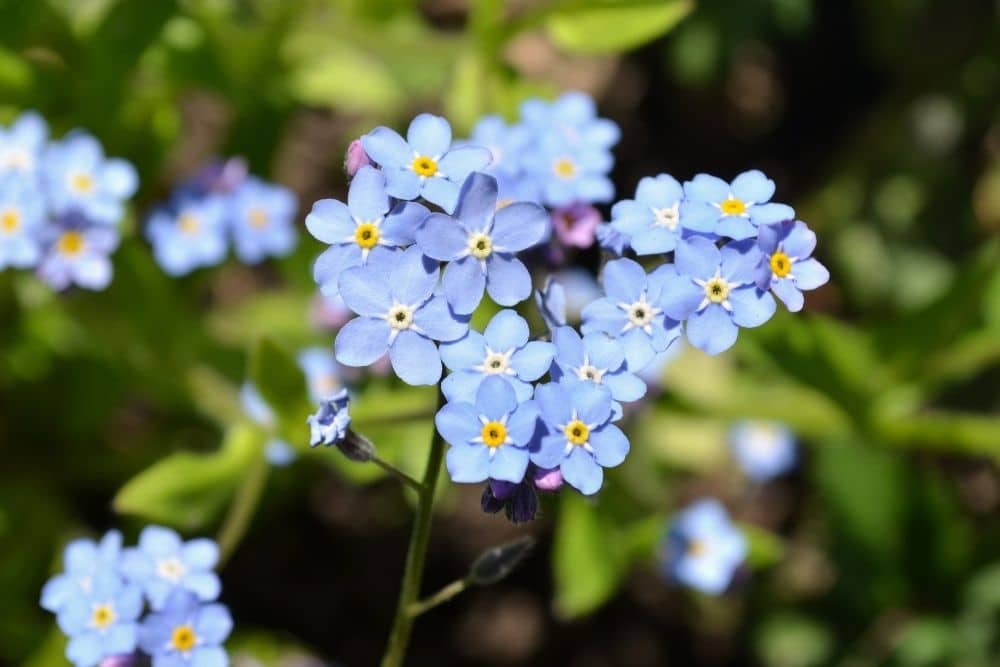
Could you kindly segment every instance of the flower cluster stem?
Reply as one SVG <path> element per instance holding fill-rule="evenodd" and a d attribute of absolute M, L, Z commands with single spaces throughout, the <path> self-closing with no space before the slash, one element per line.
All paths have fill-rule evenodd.
<path fill-rule="evenodd" d="M 415 490 L 419 493 L 423 488 L 423 483 L 414 478 L 376 455 L 372 457 L 371 461 L 386 471 L 398 478 L 399 481 Z"/>
<path fill-rule="evenodd" d="M 218 540 L 220 552 L 220 565 L 228 560 L 245 534 L 248 528 L 264 490 L 269 470 L 267 462 L 263 456 L 259 456 L 251 465 L 247 471 L 232 501 L 227 515 L 218 535 Z"/>
<path fill-rule="evenodd" d="M 409 616 L 414 618 L 450 600 L 464 591 L 468 588 L 470 584 L 468 580 L 464 578 L 452 582 L 438 591 L 424 599 L 418 601 L 410 605 L 408 612 Z"/>

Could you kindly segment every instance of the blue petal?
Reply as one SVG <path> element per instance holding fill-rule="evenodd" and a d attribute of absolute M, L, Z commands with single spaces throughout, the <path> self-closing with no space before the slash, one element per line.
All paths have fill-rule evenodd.
<path fill-rule="evenodd" d="M 228 667 L 229 663 L 228 655 L 222 647 L 214 646 L 203 646 L 193 650 L 191 660 L 189 664 L 184 664 L 183 667 Z M 158 662 L 155 667 L 160 667 Z"/>
<path fill-rule="evenodd" d="M 748 218 L 736 216 L 725 216 L 719 222 L 715 229 L 715 233 L 722 237 L 727 237 L 737 240 L 741 240 L 754 238 L 757 234 L 757 227 Z"/>
<path fill-rule="evenodd" d="M 434 385 L 439 381 L 442 370 L 440 359 L 436 346 L 428 339 L 412 331 L 406 330 L 400 332 L 396 339 L 390 347 L 390 361 L 397 376 L 409 385 Z"/>
<path fill-rule="evenodd" d="M 679 242 L 675 252 L 675 266 L 678 273 L 695 278 L 706 280 L 714 276 L 721 263 L 721 255 L 714 243 L 702 237 L 694 237 Z"/>
<path fill-rule="evenodd" d="M 515 257 L 495 253 L 487 259 L 488 268 L 486 289 L 490 296 L 497 304 L 505 306 L 512 306 L 530 297 L 531 293 L 531 277 L 523 263 Z"/>
<path fill-rule="evenodd" d="M 784 204 L 771 203 L 752 207 L 749 212 L 752 220 L 758 226 L 778 223 L 789 220 L 793 220 L 795 216 L 794 209 Z"/>
<path fill-rule="evenodd" d="M 476 393 L 475 404 L 479 414 L 487 416 L 490 420 L 499 420 L 512 413 L 517 406 L 516 396 L 513 388 L 502 378 L 492 375 L 483 380 Z"/>
<path fill-rule="evenodd" d="M 775 183 L 758 170 L 750 170 L 740 174 L 732 181 L 731 190 L 735 197 L 745 202 L 751 202 L 758 204 L 769 201 L 775 192 Z"/>
<path fill-rule="evenodd" d="M 565 460 L 566 456 L 565 452 L 567 443 L 565 436 L 560 433 L 544 436 L 537 447 L 531 450 L 530 458 L 533 463 L 541 468 L 550 469 L 558 467 Z"/>
<path fill-rule="evenodd" d="M 71 638 L 66 648 L 66 658 L 72 662 L 78 667 L 93 667 L 104 657 L 103 644 L 99 634 L 94 631 L 88 631 Z"/>
<path fill-rule="evenodd" d="M 479 146 L 468 145 L 452 149 L 443 157 L 439 165 L 440 169 L 450 181 L 460 184 L 472 173 L 486 169 L 492 161 L 492 155 L 489 149 Z"/>
<path fill-rule="evenodd" d="M 463 337 L 468 330 L 468 317 L 458 317 L 452 311 L 445 298 L 436 295 L 414 313 L 414 323 L 425 335 L 434 340 L 443 341 L 453 341 Z"/>
<path fill-rule="evenodd" d="M 630 371 L 637 372 L 649 364 L 655 356 L 656 351 L 653 347 L 649 336 L 642 329 L 633 328 L 624 334 L 620 339 L 624 347 L 626 362 Z"/>
<path fill-rule="evenodd" d="M 348 194 L 348 205 L 350 212 L 356 219 L 371 222 L 383 217 L 389 209 L 389 198 L 385 191 L 385 177 L 381 172 L 370 166 L 363 166 L 355 175 L 351 182 Z"/>
<path fill-rule="evenodd" d="M 440 409 L 435 417 L 435 424 L 438 431 L 449 444 L 456 446 L 467 444 L 480 435 L 481 425 L 478 412 L 470 402 L 449 402 Z"/>
<path fill-rule="evenodd" d="M 469 230 L 482 232 L 486 230 L 496 211 L 498 186 L 497 181 L 493 176 L 481 173 L 473 173 L 463 182 L 454 214 L 454 218 L 462 221 L 462 226 Z"/>
<path fill-rule="evenodd" d="M 181 558 L 187 567 L 199 569 L 210 569 L 214 568 L 218 561 L 219 555 L 219 549 L 217 544 L 213 540 L 205 538 L 198 538 L 185 543 L 181 549 Z"/>
<path fill-rule="evenodd" d="M 581 337 L 572 327 L 564 326 L 560 326 L 554 330 L 552 339 L 556 349 L 556 362 L 562 366 L 569 368 L 577 367 L 583 363 L 585 350 Z"/>
<path fill-rule="evenodd" d="M 521 380 L 534 381 L 538 379 L 548 371 L 551 366 L 555 354 L 556 348 L 552 343 L 541 341 L 531 341 L 512 355 L 510 363 Z"/>
<path fill-rule="evenodd" d="M 107 629 L 103 642 L 103 650 L 106 655 L 119 655 L 130 653 L 136 648 L 137 636 L 137 626 L 133 623 L 123 623 L 119 621 Z"/>
<path fill-rule="evenodd" d="M 399 202 L 390 212 L 381 226 L 381 233 L 386 242 L 395 245 L 405 245 L 415 242 L 417 231 L 430 214 L 427 208 L 414 202 Z"/>
<path fill-rule="evenodd" d="M 478 371 L 465 370 L 450 373 L 442 383 L 441 388 L 444 395 L 450 401 L 468 401 L 470 397 L 474 397 L 479 386 L 487 375 Z"/>
<path fill-rule="evenodd" d="M 686 329 L 687 338 L 693 346 L 711 355 L 716 355 L 730 348 L 737 340 L 738 328 L 732 321 L 730 314 L 725 311 L 723 307 L 717 304 L 711 304 L 703 310 L 694 314 L 687 320 Z"/>
<path fill-rule="evenodd" d="M 450 447 L 446 455 L 446 466 L 453 482 L 460 483 L 472 483 L 485 481 L 489 476 L 489 448 L 483 445 L 475 445 L 463 444 Z"/>
<path fill-rule="evenodd" d="M 802 260 L 811 256 L 817 243 L 816 234 L 804 223 L 800 221 L 792 223 L 783 223 L 779 226 L 766 226 L 761 228 L 761 235 L 766 230 L 771 230 L 777 228 L 784 230 L 784 239 L 782 243 L 783 249 L 789 256 L 795 259 Z"/>
<path fill-rule="evenodd" d="M 532 401 L 528 401 L 518 406 L 507 422 L 508 433 L 513 442 L 521 446 L 526 446 L 531 440 L 536 430 L 539 417 L 539 411 L 537 405 Z"/>
<path fill-rule="evenodd" d="M 698 174 L 690 181 L 684 183 L 684 192 L 689 199 L 701 202 L 713 203 L 717 203 L 726 199 L 730 192 L 730 188 L 729 184 L 717 177 L 706 174 Z"/>
<path fill-rule="evenodd" d="M 643 397 L 646 392 L 646 386 L 642 379 L 636 375 L 628 371 L 623 371 L 608 373 L 603 378 L 602 383 L 610 389 L 614 398 L 619 401 L 629 402 L 636 401 Z"/>
<path fill-rule="evenodd" d="M 652 228 L 633 236 L 631 240 L 631 244 L 637 255 L 649 255 L 670 252 L 674 250 L 678 241 L 678 237 L 675 233 L 663 228 Z"/>
<path fill-rule="evenodd" d="M 413 246 L 402 253 L 396 261 L 390 273 L 389 284 L 392 296 L 401 303 L 412 306 L 421 303 L 430 297 L 438 283 L 438 271 L 437 264 L 426 259 L 419 247 Z"/>
<path fill-rule="evenodd" d="M 802 292 L 795 286 L 793 281 L 788 279 L 780 278 L 773 281 L 771 288 L 776 296 L 782 301 L 790 312 L 798 312 L 803 308 L 804 302 L 804 298 Z"/>
<path fill-rule="evenodd" d="M 720 216 L 719 210 L 710 204 L 699 201 L 684 200 L 679 208 L 680 222 L 683 228 L 702 233 L 709 233 L 714 232 L 718 223 Z"/>
<path fill-rule="evenodd" d="M 611 224 L 620 231 L 630 235 L 634 235 L 645 231 L 651 227 L 654 221 L 654 217 L 649 205 L 632 200 L 624 200 L 616 203 L 612 208 L 612 219 Z"/>
<path fill-rule="evenodd" d="M 359 265 L 362 261 L 360 248 L 355 244 L 349 245 L 332 245 L 317 258 L 313 268 L 313 278 L 320 286 L 323 293 L 331 296 L 338 294 L 338 285 L 341 274 L 345 269 Z"/>
<path fill-rule="evenodd" d="M 720 251 L 721 261 L 721 274 L 727 281 L 745 284 L 753 282 L 755 269 L 760 262 L 762 255 L 755 242 L 750 239 L 740 241 L 734 241 L 726 244 Z"/>
<path fill-rule="evenodd" d="M 409 165 L 412 160 L 412 149 L 398 133 L 386 127 L 378 127 L 360 139 L 364 149 L 374 162 L 384 167 L 401 167 L 405 165 Z"/>
<path fill-rule="evenodd" d="M 470 368 L 482 363 L 486 354 L 486 342 L 484 337 L 476 331 L 471 330 L 462 338 L 452 342 L 441 344 L 440 351 L 442 360 L 447 368 L 453 371 Z"/>
<path fill-rule="evenodd" d="M 769 292 L 760 290 L 754 285 L 733 290 L 729 293 L 729 301 L 732 307 L 732 319 L 735 324 L 744 327 L 756 327 L 764 323 L 774 315 L 776 308 L 774 299 Z"/>
<path fill-rule="evenodd" d="M 767 255 L 773 254 L 781 241 L 781 235 L 785 228 L 785 222 L 777 225 L 766 225 L 759 227 L 757 240 L 760 250 Z"/>
<path fill-rule="evenodd" d="M 481 301 L 486 281 L 486 277 L 479 262 L 473 258 L 468 257 L 449 263 L 445 269 L 442 284 L 447 299 L 457 314 L 468 314 L 474 311 Z"/>
<path fill-rule="evenodd" d="M 624 349 L 619 341 L 601 332 L 594 332 L 586 335 L 583 340 L 584 348 L 589 359 L 590 364 L 599 369 L 614 371 L 621 367 L 624 362 Z"/>
<path fill-rule="evenodd" d="M 134 166 L 125 160 L 114 158 L 106 161 L 101 168 L 99 178 L 108 194 L 120 199 L 126 199 L 134 194 L 138 186 L 138 176 Z"/>
<path fill-rule="evenodd" d="M 573 449 L 562 463 L 560 467 L 564 480 L 585 495 L 591 495 L 599 491 L 603 483 L 603 470 L 596 462 L 592 456 L 580 447 L 574 447 Z"/>
<path fill-rule="evenodd" d="M 585 334 L 595 331 L 602 331 L 610 335 L 615 336 L 619 333 L 628 321 L 623 310 L 606 298 L 593 301 L 582 310 L 583 324 L 581 330 Z"/>
<path fill-rule="evenodd" d="M 828 282 L 830 276 L 829 272 L 820 262 L 811 258 L 793 263 L 793 274 L 796 285 L 801 289 L 806 290 L 812 290 Z"/>
<path fill-rule="evenodd" d="M 185 576 L 182 582 L 184 587 L 195 593 L 200 600 L 205 601 L 213 600 L 217 598 L 221 591 L 221 584 L 217 575 L 213 572 L 202 572 L 189 574 Z"/>
<path fill-rule="evenodd" d="M 437 159 L 451 147 L 452 133 L 449 123 L 445 118 L 426 113 L 422 113 L 415 117 L 410 123 L 407 134 L 407 142 L 414 151 L 420 155 Z"/>
<path fill-rule="evenodd" d="M 401 200 L 413 200 L 420 196 L 424 184 L 419 176 L 414 172 L 408 168 L 387 167 L 384 171 L 386 178 L 386 193 Z"/>
<path fill-rule="evenodd" d="M 454 210 L 457 204 L 459 192 L 459 185 L 442 177 L 434 177 L 426 179 L 421 187 L 420 194 L 428 201 L 438 205 L 447 213 L 451 214 Z"/>
<path fill-rule="evenodd" d="M 367 317 L 380 317 L 385 316 L 393 305 L 388 282 L 375 267 L 362 267 L 358 266 L 347 269 L 341 273 L 338 281 L 339 293 L 347 307 L 358 314 Z"/>
<path fill-rule="evenodd" d="M 527 343 L 529 335 L 529 328 L 527 323 L 515 310 L 505 309 L 496 314 L 485 328 L 484 335 L 486 342 L 490 349 L 497 352 L 505 352 L 509 350 L 522 347 Z"/>
<path fill-rule="evenodd" d="M 646 287 L 646 274 L 642 267 L 634 261 L 629 259 L 619 259 L 610 261 L 605 265 L 602 280 L 605 291 L 610 299 L 616 302 L 632 303 L 638 300 Z"/>
<path fill-rule="evenodd" d="M 369 365 L 381 358 L 386 352 L 390 330 L 388 323 L 384 320 L 359 317 L 348 322 L 339 332 L 335 341 L 335 355 L 338 361 L 346 366 L 361 367 Z"/>
<path fill-rule="evenodd" d="M 517 252 L 535 246 L 543 240 L 548 230 L 549 216 L 545 209 L 534 203 L 518 202 L 509 205 L 496 212 L 493 229 L 491 235 L 494 244 L 500 252 Z"/>
<path fill-rule="evenodd" d="M 629 451 L 629 441 L 623 432 L 616 425 L 608 424 L 602 428 L 591 431 L 589 438 L 589 443 L 594 451 L 593 455 L 596 462 L 603 467 L 614 467 L 623 462 Z"/>
<path fill-rule="evenodd" d="M 169 557 L 178 554 L 182 543 L 179 535 L 171 529 L 158 526 L 148 526 L 140 533 L 139 546 L 142 551 L 156 558 Z"/>
<path fill-rule="evenodd" d="M 434 259 L 442 261 L 449 261 L 457 259 L 467 253 L 469 243 L 467 230 L 452 217 L 441 214 L 430 214 L 416 234 L 417 243 L 425 255 Z"/>
<path fill-rule="evenodd" d="M 506 445 L 497 448 L 488 466 L 488 472 L 489 478 L 493 479 L 518 483 L 523 480 L 529 463 L 529 454 L 528 449 Z"/>
<path fill-rule="evenodd" d="M 542 419 L 547 423 L 553 425 L 565 425 L 572 417 L 572 399 L 569 391 L 561 385 L 553 383 L 548 383 L 537 387 L 535 391 L 535 402 L 539 409 Z"/>
<path fill-rule="evenodd" d="M 670 207 L 683 198 L 684 194 L 682 185 L 674 178 L 667 174 L 661 174 L 655 177 L 645 177 L 640 180 L 637 187 L 635 199 L 647 206 L 647 211 L 651 208 L 663 208 Z"/>
<path fill-rule="evenodd" d="M 576 411 L 579 419 L 592 426 L 603 424 L 610 418 L 612 397 L 609 389 L 588 382 L 574 385 L 571 392 L 572 404 Z"/>

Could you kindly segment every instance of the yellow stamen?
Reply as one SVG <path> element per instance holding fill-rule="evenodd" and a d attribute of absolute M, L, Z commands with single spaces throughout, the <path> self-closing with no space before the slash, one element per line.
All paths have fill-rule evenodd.
<path fill-rule="evenodd" d="M 0 216 L 0 229 L 7 233 L 11 233 L 15 232 L 20 228 L 21 222 L 21 217 L 20 212 L 16 209 L 5 209 Z"/>
<path fill-rule="evenodd" d="M 268 225 L 269 219 L 267 212 L 264 209 L 256 207 L 249 211 L 248 218 L 251 225 L 255 228 L 260 229 Z"/>
<path fill-rule="evenodd" d="M 484 444 L 491 448 L 496 448 L 501 446 L 507 441 L 507 429 L 503 423 L 496 421 L 491 421 L 482 426 L 481 434 Z"/>
<path fill-rule="evenodd" d="M 567 180 L 573 178 L 577 172 L 577 168 L 574 162 L 568 158 L 557 158 L 553 164 L 553 172 L 559 177 Z"/>
<path fill-rule="evenodd" d="M 727 300 L 730 290 L 728 282 L 721 278 L 712 278 L 707 281 L 704 287 L 706 298 L 713 303 L 721 303 Z"/>
<path fill-rule="evenodd" d="M 111 604 L 100 604 L 94 606 L 92 613 L 91 624 L 99 630 L 103 630 L 114 624 L 117 619 L 117 615 Z"/>
<path fill-rule="evenodd" d="M 380 237 L 379 228 L 373 223 L 367 222 L 358 225 L 355 232 L 355 241 L 357 245 L 364 249 L 370 249 L 377 245 Z"/>
<path fill-rule="evenodd" d="M 94 179 L 89 173 L 83 172 L 77 172 L 70 177 L 70 185 L 73 190 L 79 194 L 86 195 L 91 193 L 94 188 Z"/>
<path fill-rule="evenodd" d="M 693 539 L 687 545 L 686 554 L 691 557 L 699 557 L 705 554 L 708 550 L 707 545 L 703 540 Z"/>
<path fill-rule="evenodd" d="M 72 230 L 63 233 L 59 238 L 57 242 L 57 248 L 60 253 L 64 255 L 71 256 L 77 255 L 83 251 L 85 244 L 84 236 L 78 231 Z"/>
<path fill-rule="evenodd" d="M 425 177 L 431 177 L 437 174 L 438 166 L 436 162 L 433 158 L 426 156 L 418 156 L 411 162 L 411 167 L 416 174 Z"/>
<path fill-rule="evenodd" d="M 740 216 L 746 214 L 747 206 L 743 201 L 732 197 L 730 197 L 720 203 L 720 208 L 723 213 L 730 216 Z"/>
<path fill-rule="evenodd" d="M 185 653 L 188 652 L 196 646 L 198 638 L 191 625 L 182 625 L 173 629 L 171 636 L 171 646 L 179 652 Z"/>
<path fill-rule="evenodd" d="M 792 266 L 792 260 L 786 253 L 779 251 L 770 256 L 770 264 L 773 274 L 779 277 L 785 277 L 791 272 Z"/>
<path fill-rule="evenodd" d="M 567 424 L 564 428 L 564 433 L 568 441 L 574 445 L 581 446 L 587 443 L 589 439 L 589 428 L 585 423 L 578 419 L 574 419 Z"/>
<path fill-rule="evenodd" d="M 182 232 L 189 235 L 193 235 L 199 233 L 200 225 L 197 216 L 189 213 L 186 213 L 181 215 L 178 221 L 178 225 Z"/>

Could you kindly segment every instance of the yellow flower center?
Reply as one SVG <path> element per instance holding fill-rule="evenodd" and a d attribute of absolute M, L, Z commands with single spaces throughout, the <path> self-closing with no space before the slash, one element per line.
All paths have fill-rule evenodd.
<path fill-rule="evenodd" d="M 200 226 L 197 216 L 189 213 L 186 213 L 181 215 L 178 221 L 178 225 L 182 232 L 189 235 L 193 235 L 198 233 Z"/>
<path fill-rule="evenodd" d="M 732 216 L 740 216 L 746 214 L 747 206 L 743 201 L 732 197 L 729 197 L 720 204 L 720 209 L 724 214 Z"/>
<path fill-rule="evenodd" d="M 469 250 L 472 255 L 479 259 L 485 259 L 490 256 L 493 250 L 492 242 L 490 237 L 483 233 L 474 233 L 469 238 Z"/>
<path fill-rule="evenodd" d="M 496 421 L 490 421 L 483 425 L 481 432 L 482 439 L 485 445 L 491 448 L 496 448 L 501 446 L 507 441 L 507 429 L 503 423 Z"/>
<path fill-rule="evenodd" d="M 568 441 L 574 445 L 581 446 L 587 443 L 589 438 L 589 428 L 585 423 L 578 419 L 574 419 L 567 424 L 564 428 L 564 433 Z"/>
<path fill-rule="evenodd" d="M 413 310 L 403 304 L 396 304 L 389 312 L 387 318 L 389 325 L 394 329 L 399 331 L 409 329 L 413 322 Z"/>
<path fill-rule="evenodd" d="M 687 546 L 686 554 L 691 557 L 699 557 L 704 555 L 708 549 L 707 544 L 702 540 L 692 539 Z"/>
<path fill-rule="evenodd" d="M 433 158 L 426 156 L 418 156 L 411 162 L 411 167 L 414 172 L 423 177 L 431 177 L 437 174 L 438 168 L 437 162 Z"/>
<path fill-rule="evenodd" d="M 358 246 L 364 249 L 370 249 L 377 245 L 380 237 L 378 226 L 373 223 L 367 222 L 358 225 L 355 232 L 355 240 Z"/>
<path fill-rule="evenodd" d="M 60 253 L 64 255 L 71 256 L 77 255 L 83 251 L 85 245 L 84 236 L 78 231 L 73 230 L 62 233 L 57 242 L 57 248 Z"/>
<path fill-rule="evenodd" d="M 183 625 L 175 627 L 171 635 L 171 645 L 176 651 L 184 653 L 188 652 L 196 646 L 198 638 L 191 625 Z"/>
<path fill-rule="evenodd" d="M 724 278 L 717 277 L 708 280 L 705 284 L 704 288 L 706 297 L 711 303 L 721 303 L 727 300 L 730 290 L 728 282 Z"/>
<path fill-rule="evenodd" d="M 17 231 L 21 224 L 21 217 L 20 212 L 16 209 L 6 209 L 0 216 L 0 229 L 7 233 L 12 233 Z"/>
<path fill-rule="evenodd" d="M 260 229 L 268 225 L 269 220 L 267 212 L 263 209 L 259 207 L 255 207 L 249 211 L 248 218 L 251 225 L 255 228 Z"/>
<path fill-rule="evenodd" d="M 117 621 L 117 615 L 111 604 L 98 604 L 93 607 L 91 623 L 94 627 L 100 630 L 105 630 Z"/>
<path fill-rule="evenodd" d="M 577 168 L 575 164 L 571 159 L 563 157 L 555 160 L 553 164 L 553 172 L 559 177 L 567 180 L 573 178 L 577 172 Z"/>
<path fill-rule="evenodd" d="M 770 259 L 770 264 L 773 274 L 779 277 L 785 277 L 791 272 L 792 264 L 792 260 L 786 253 L 779 251 L 773 254 Z"/>
<path fill-rule="evenodd" d="M 70 177 L 70 187 L 77 193 L 83 195 L 90 194 L 94 188 L 94 179 L 89 173 L 83 172 L 77 172 Z"/>

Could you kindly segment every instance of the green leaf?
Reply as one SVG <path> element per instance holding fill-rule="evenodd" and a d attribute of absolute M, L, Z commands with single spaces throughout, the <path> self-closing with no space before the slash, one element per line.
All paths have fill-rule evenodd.
<path fill-rule="evenodd" d="M 780 561 L 784 553 L 784 542 L 779 536 L 766 529 L 756 525 L 742 522 L 738 525 L 747 538 L 749 547 L 747 558 L 747 563 L 752 569 L 757 570 L 771 566 Z"/>
<path fill-rule="evenodd" d="M 615 53 L 636 48 L 668 32 L 693 10 L 695 4 L 690 0 L 662 0 L 654 3 L 623 0 L 619 2 L 583 3 L 564 9 L 554 10 L 547 22 L 547 29 L 553 41 L 559 46 L 569 51 L 587 54 Z"/>
<path fill-rule="evenodd" d="M 906 627 L 896 643 L 896 657 L 900 664 L 909 667 L 929 667 L 942 664 L 951 656 L 959 640 L 954 626 L 946 620 L 928 617 L 915 620 Z"/>
<path fill-rule="evenodd" d="M 241 424 L 234 427 L 227 433 L 219 450 L 209 454 L 177 452 L 157 462 L 127 482 L 116 495 L 113 504 L 116 511 L 188 530 L 201 529 L 214 519 L 228 502 L 242 475 L 262 454 L 265 436 L 257 428 L 249 424 Z"/>
<path fill-rule="evenodd" d="M 307 60 L 293 72 L 289 86 L 294 98 L 305 104 L 327 106 L 337 110 L 355 113 L 391 113 L 406 103 L 406 97 L 400 85 L 389 68 L 370 54 L 342 43 L 329 44 L 327 52 L 320 57 Z"/>
<path fill-rule="evenodd" d="M 293 355 L 269 338 L 262 338 L 252 350 L 250 365 L 250 378 L 264 399 L 277 415 L 282 436 L 293 443 L 302 441 L 305 436 L 305 419 L 312 411 L 312 406 L 309 401 L 306 380 Z"/>
<path fill-rule="evenodd" d="M 809 667 L 822 664 L 827 660 L 833 648 L 833 638 L 827 629 L 815 621 L 804 616 L 788 614 L 779 614 L 768 619 L 757 632 L 755 644 L 762 663 L 770 667 Z"/>

